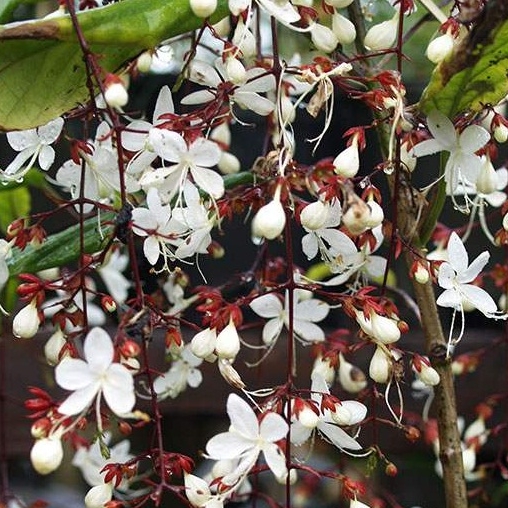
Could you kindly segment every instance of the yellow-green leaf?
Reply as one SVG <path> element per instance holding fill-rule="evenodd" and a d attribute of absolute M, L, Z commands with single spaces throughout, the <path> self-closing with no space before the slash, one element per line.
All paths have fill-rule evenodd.
<path fill-rule="evenodd" d="M 23 185 L 20 185 L 14 188 L 4 189 L 0 189 L 0 231 L 5 234 L 8 225 L 14 220 L 18 218 L 27 216 L 30 212 L 31 208 L 31 200 L 30 193 L 27 187 Z"/>
<path fill-rule="evenodd" d="M 428 86 L 425 90 L 420 101 L 420 109 L 425 113 L 437 109 L 452 119 L 456 114 L 466 111 L 478 112 L 483 109 L 485 105 L 495 105 L 508 94 L 508 19 L 508 8 L 501 2 L 489 2 L 489 9 L 484 18 L 456 48 L 451 56 L 437 66 L 433 73 Z"/>
<path fill-rule="evenodd" d="M 83 103 L 89 98 L 86 86 L 86 72 L 82 53 L 69 15 L 0 27 L 0 130 L 26 129 L 41 125 Z M 203 22 L 193 14 L 188 0 L 124 0 L 124 1 L 77 14 L 81 29 L 92 51 L 99 56 L 99 63 L 104 70 L 110 72 L 118 70 L 124 62 L 134 57 L 145 49 L 152 48 L 165 39 L 194 30 Z M 228 13 L 226 0 L 219 0 L 218 7 L 212 18 L 212 22 L 224 17 Z"/>

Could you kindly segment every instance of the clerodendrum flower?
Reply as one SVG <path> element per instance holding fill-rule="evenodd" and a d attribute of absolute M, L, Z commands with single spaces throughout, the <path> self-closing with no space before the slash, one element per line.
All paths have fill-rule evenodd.
<path fill-rule="evenodd" d="M 436 109 L 427 116 L 427 126 L 434 139 L 429 139 L 417 144 L 413 149 L 413 153 L 417 158 L 443 151 L 450 152 L 444 171 L 444 177 L 448 193 L 453 195 L 460 184 L 466 182 L 472 183 L 476 182 L 481 166 L 481 158 L 474 154 L 489 141 L 490 135 L 488 131 L 479 125 L 468 125 L 461 133 L 457 132 L 452 122 L 443 114 Z"/>
<path fill-rule="evenodd" d="M 79 414 L 89 406 L 95 398 L 103 395 L 107 404 L 116 415 L 121 416 L 131 412 L 135 403 L 134 383 L 132 373 L 123 365 L 114 361 L 114 349 L 112 341 L 106 331 L 96 326 L 89 332 L 84 343 L 84 356 L 85 360 L 65 357 L 55 369 L 56 381 L 62 388 L 73 391 L 61 405 L 58 410 L 61 414 L 69 416 Z"/>
<path fill-rule="evenodd" d="M 228 485 L 233 485 L 246 476 L 255 464 L 261 452 L 262 452 L 268 466 L 277 478 L 284 478 L 287 474 L 284 454 L 276 442 L 284 438 L 288 431 L 288 425 L 282 416 L 276 413 L 267 411 L 263 414 L 260 423 L 253 409 L 245 401 L 235 394 L 231 394 L 228 398 L 227 405 L 227 410 L 231 423 L 229 431 L 217 435 L 210 439 L 206 447 L 206 452 L 210 459 L 216 460 L 241 458 L 235 470 L 225 476 L 222 482 Z"/>

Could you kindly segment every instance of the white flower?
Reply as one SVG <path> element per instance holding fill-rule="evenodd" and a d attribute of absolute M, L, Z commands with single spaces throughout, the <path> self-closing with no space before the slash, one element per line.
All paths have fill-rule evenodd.
<path fill-rule="evenodd" d="M 480 273 L 483 268 L 488 262 L 490 255 L 488 251 L 483 252 L 469 264 L 469 258 L 465 247 L 458 235 L 454 231 L 450 237 L 447 248 L 448 254 L 448 261 L 443 262 L 440 266 L 438 277 L 438 285 L 446 290 L 437 298 L 437 304 L 444 307 L 450 307 L 457 311 L 463 310 L 465 301 L 484 314 L 488 317 L 496 317 L 497 313 L 497 308 L 496 304 L 490 295 L 483 289 L 475 285 L 471 284 Z"/>
<path fill-rule="evenodd" d="M 96 397 L 104 396 L 106 403 L 116 415 L 121 416 L 131 412 L 135 403 L 134 383 L 132 374 L 124 365 L 114 362 L 114 349 L 111 339 L 104 329 L 96 327 L 89 332 L 84 342 L 84 360 L 65 357 L 55 369 L 56 382 L 63 388 L 74 392 L 61 404 L 58 410 L 61 414 L 70 416 L 80 413 L 88 407 Z"/>
<path fill-rule="evenodd" d="M 228 324 L 219 334 L 216 340 L 215 351 L 218 357 L 222 359 L 234 360 L 240 349 L 240 338 L 236 329 L 236 327 L 231 317 Z"/>
<path fill-rule="evenodd" d="M 399 12 L 397 11 L 391 19 L 372 26 L 367 32 L 365 36 L 364 43 L 365 48 L 372 51 L 377 51 L 389 48 L 394 44 L 397 34 L 397 29 L 399 18 Z"/>
<path fill-rule="evenodd" d="M 329 204 L 323 202 L 319 200 L 306 205 L 302 210 L 300 216 L 300 221 L 302 225 L 306 231 L 312 231 L 320 229 L 323 227 L 329 215 Z"/>
<path fill-rule="evenodd" d="M 23 131 L 7 132 L 7 140 L 12 148 L 19 152 L 15 158 L 0 175 L 1 179 L 6 180 L 18 180 L 23 178 L 23 177 L 33 165 L 37 159 L 41 169 L 48 170 L 53 163 L 55 158 L 55 151 L 50 145 L 57 140 L 60 135 L 65 121 L 59 117 L 38 128 Z"/>
<path fill-rule="evenodd" d="M 130 443 L 127 439 L 123 440 L 112 446 L 108 445 L 111 439 L 111 433 L 105 432 L 103 439 L 102 444 L 108 446 L 109 453 L 109 458 L 105 458 L 101 452 L 101 445 L 98 439 L 90 447 L 82 446 L 78 447 L 72 461 L 72 465 L 79 469 L 86 483 L 90 486 L 99 486 L 104 484 L 104 472 L 101 472 L 105 465 L 109 463 L 125 463 L 132 459 L 133 455 L 129 453 Z M 126 481 L 122 481 L 118 490 L 125 490 L 127 487 Z"/>
<path fill-rule="evenodd" d="M 199 137 L 188 145 L 184 138 L 177 132 L 160 129 L 151 129 L 149 133 L 150 143 L 156 154 L 164 160 L 174 164 L 145 172 L 139 181 L 144 188 L 157 187 L 161 193 L 166 195 L 167 203 L 176 195 L 182 192 L 189 173 L 192 177 L 195 184 L 213 198 L 218 200 L 224 193 L 224 185 L 222 177 L 210 168 L 214 166 L 219 162 L 221 155 L 221 150 L 215 142 Z"/>
<path fill-rule="evenodd" d="M 220 495 L 212 494 L 208 483 L 203 479 L 191 474 L 184 472 L 184 477 L 185 493 L 190 503 L 197 508 L 223 508 L 223 501 Z"/>
<path fill-rule="evenodd" d="M 486 129 L 477 125 L 469 125 L 458 135 L 452 122 L 438 110 L 434 110 L 427 116 L 427 126 L 434 139 L 426 140 L 416 145 L 413 149 L 413 153 L 416 157 L 420 157 L 442 151 L 450 152 L 444 171 L 444 177 L 448 193 L 453 195 L 460 184 L 476 182 L 481 166 L 481 159 L 474 154 L 489 141 L 490 135 Z"/>
<path fill-rule="evenodd" d="M 287 473 L 284 454 L 281 449 L 277 446 L 276 442 L 284 438 L 288 431 L 288 426 L 283 417 L 276 413 L 268 411 L 263 414 L 260 422 L 251 407 L 235 393 L 228 396 L 227 410 L 231 423 L 228 432 L 218 434 L 208 441 L 206 448 L 206 452 L 209 458 L 216 460 L 241 458 L 235 470 L 227 475 L 222 479 L 223 483 L 231 485 L 236 483 L 250 471 L 258 459 L 259 455 L 263 453 L 266 463 L 276 477 L 284 477 Z"/>
<path fill-rule="evenodd" d="M 295 291 L 294 295 L 293 328 L 296 337 L 304 343 L 323 342 L 325 338 L 323 330 L 315 323 L 323 320 L 328 314 L 330 306 L 327 303 L 317 299 L 312 298 L 308 299 L 301 299 L 299 292 Z M 251 309 L 257 314 L 262 317 L 268 319 L 264 326 L 262 334 L 263 342 L 267 345 L 271 345 L 276 341 L 282 330 L 283 326 L 289 327 L 289 296 L 286 291 L 285 305 L 284 306 L 278 296 L 273 293 L 263 295 L 253 300 L 250 304 Z"/>
<path fill-rule="evenodd" d="M 175 398 L 184 391 L 187 385 L 193 388 L 198 387 L 202 381 L 202 375 L 200 371 L 197 367 L 202 364 L 202 359 L 194 355 L 191 350 L 190 345 L 186 345 L 181 353 L 180 357 L 173 361 L 170 369 L 164 374 L 156 378 L 154 382 L 154 389 L 158 396 L 161 400 L 167 397 Z"/>
<path fill-rule="evenodd" d="M 357 441 L 336 424 L 329 409 L 321 409 L 322 396 L 330 394 L 328 387 L 323 377 L 316 373 L 312 378 L 311 393 L 311 398 L 315 403 L 316 407 L 320 409 L 320 413 L 316 423 L 315 429 L 335 446 L 339 449 L 361 450 L 361 446 Z M 355 401 L 342 401 L 340 405 L 343 409 L 348 412 L 347 425 L 354 425 L 362 421 L 365 417 L 367 409 L 362 403 Z M 296 445 L 300 445 L 306 442 L 312 435 L 314 428 L 310 428 L 305 426 L 297 420 L 291 424 L 291 442 Z"/>
<path fill-rule="evenodd" d="M 63 457 L 63 450 L 61 440 L 59 437 L 53 436 L 36 440 L 31 450 L 30 457 L 32 465 L 37 472 L 42 475 L 48 474 L 56 470 L 61 464 Z"/>
<path fill-rule="evenodd" d="M 119 249 L 114 249 L 106 258 L 106 262 L 100 266 L 97 270 L 105 284 L 108 292 L 117 303 L 124 303 L 128 295 L 128 290 L 131 285 L 131 283 L 122 273 L 127 267 L 129 263 L 129 258 L 126 254 L 122 254 Z"/>
<path fill-rule="evenodd" d="M 229 95 L 229 100 L 230 104 L 235 104 L 244 109 L 249 109 L 260 115 L 265 116 L 269 114 L 274 110 L 275 106 L 273 102 L 258 94 L 267 92 L 275 89 L 275 79 L 273 74 L 268 74 L 265 68 L 255 67 L 246 71 L 245 80 L 243 84 L 234 87 Z M 227 75 L 220 58 L 216 63 L 217 70 L 207 63 L 201 61 L 195 60 L 190 64 L 190 80 L 204 86 L 210 87 L 207 89 L 192 93 L 182 99 L 181 103 L 186 105 L 201 104 L 215 100 L 222 85 L 227 79 Z"/>

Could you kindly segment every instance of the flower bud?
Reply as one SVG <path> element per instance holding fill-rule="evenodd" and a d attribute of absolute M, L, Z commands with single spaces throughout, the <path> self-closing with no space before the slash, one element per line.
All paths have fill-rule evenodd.
<path fill-rule="evenodd" d="M 371 507 L 355 499 L 353 500 L 351 500 L 350 507 L 348 508 L 369 508 Z"/>
<path fill-rule="evenodd" d="M 137 58 L 136 62 L 136 66 L 139 72 L 144 73 L 148 73 L 150 70 L 153 58 L 151 53 L 149 51 L 145 51 Z"/>
<path fill-rule="evenodd" d="M 416 268 L 413 274 L 414 279 L 420 284 L 425 284 L 429 281 L 430 275 L 428 270 L 421 262 L 417 262 L 416 264 Z"/>
<path fill-rule="evenodd" d="M 329 358 L 323 358 L 322 356 L 318 356 L 315 361 L 312 369 L 311 378 L 317 375 L 321 376 L 329 387 L 333 384 L 335 377 L 335 370 L 332 365 Z"/>
<path fill-rule="evenodd" d="M 468 447 L 473 447 L 477 449 L 486 443 L 488 433 L 485 425 L 485 421 L 483 417 L 479 417 L 471 423 L 466 429 L 463 436 L 464 441 Z"/>
<path fill-rule="evenodd" d="M 311 31 L 311 38 L 312 42 L 317 49 L 326 53 L 332 52 L 337 46 L 338 40 L 333 31 L 329 28 L 316 22 Z"/>
<path fill-rule="evenodd" d="M 371 211 L 370 209 L 364 201 L 357 197 L 356 197 L 348 207 L 342 217 L 342 221 L 344 225 L 352 235 L 358 235 L 364 232 L 368 229 L 367 225 L 370 217 Z"/>
<path fill-rule="evenodd" d="M 356 29 L 353 23 L 347 18 L 343 16 L 340 13 L 336 12 L 332 15 L 332 30 L 339 43 L 344 45 L 351 44 L 355 40 L 356 36 Z"/>
<path fill-rule="evenodd" d="M 216 339 L 215 352 L 220 359 L 234 360 L 240 349 L 240 339 L 234 323 L 231 318 L 228 324 L 219 334 Z"/>
<path fill-rule="evenodd" d="M 495 140 L 499 143 L 505 143 L 508 139 L 508 128 L 504 123 L 500 123 L 494 127 L 493 134 Z"/>
<path fill-rule="evenodd" d="M 464 472 L 466 474 L 471 473 L 475 469 L 476 465 L 476 453 L 473 447 L 470 447 L 462 451 L 462 457 Z"/>
<path fill-rule="evenodd" d="M 396 12 L 394 16 L 389 20 L 375 25 L 370 28 L 365 36 L 364 43 L 365 48 L 371 51 L 377 51 L 389 48 L 393 45 L 397 35 L 397 31 L 399 12 Z"/>
<path fill-rule="evenodd" d="M 216 330 L 208 328 L 198 333 L 192 338 L 190 346 L 191 351 L 196 357 L 201 358 L 206 358 L 214 352 L 216 343 Z"/>
<path fill-rule="evenodd" d="M 353 178 L 359 172 L 359 155 L 357 139 L 355 135 L 350 146 L 345 149 L 336 156 L 333 163 L 335 173 L 346 178 Z"/>
<path fill-rule="evenodd" d="M 331 412 L 331 416 L 333 421 L 339 425 L 346 426 L 351 424 L 352 416 L 351 412 L 344 404 L 336 403 L 335 406 L 335 411 Z"/>
<path fill-rule="evenodd" d="M 380 383 L 387 383 L 389 379 L 391 371 L 391 362 L 381 347 L 377 346 L 374 354 L 370 362 L 369 369 L 369 375 L 375 382 Z"/>
<path fill-rule="evenodd" d="M 214 13 L 217 7 L 217 0 L 190 0 L 190 5 L 191 9 L 196 16 L 202 18 L 206 18 L 210 16 L 210 15 Z"/>
<path fill-rule="evenodd" d="M 508 231 L 508 213 L 503 216 L 503 218 L 502 225 L 504 230 L 507 231 Z"/>
<path fill-rule="evenodd" d="M 113 490 L 111 483 L 106 483 L 104 484 L 95 486 L 90 489 L 86 495 L 84 500 L 86 508 L 103 508 L 105 504 L 112 500 Z"/>
<path fill-rule="evenodd" d="M 489 157 L 486 157 L 481 167 L 476 183 L 476 189 L 479 194 L 489 194 L 497 190 L 497 175 L 495 170 L 491 162 Z"/>
<path fill-rule="evenodd" d="M 273 200 L 259 209 L 252 222 L 252 233 L 255 238 L 265 238 L 269 240 L 272 240 L 279 236 L 283 231 L 286 221 L 285 212 L 280 200 L 280 187 L 278 187 L 275 193 Z"/>
<path fill-rule="evenodd" d="M 37 472 L 42 475 L 48 474 L 56 470 L 61 464 L 63 457 L 63 447 L 60 439 L 55 437 L 49 437 L 36 440 L 31 450 L 30 457 L 32 465 Z"/>
<path fill-rule="evenodd" d="M 435 64 L 439 63 L 445 59 L 452 53 L 454 45 L 454 39 L 451 34 L 448 32 L 431 41 L 428 46 L 426 51 L 426 55 L 429 60 Z"/>
<path fill-rule="evenodd" d="M 313 429 L 317 426 L 319 419 L 318 415 L 309 407 L 305 406 L 298 414 L 298 420 L 304 427 Z"/>
<path fill-rule="evenodd" d="M 427 386 L 436 386 L 440 381 L 440 377 L 437 371 L 433 367 L 422 361 L 421 366 L 419 373 L 417 370 L 417 375 L 420 380 Z"/>
<path fill-rule="evenodd" d="M 370 200 L 366 203 L 369 208 L 371 213 L 367 221 L 368 227 L 372 229 L 378 226 L 383 223 L 384 217 L 384 212 L 381 206 L 375 200 Z"/>
<path fill-rule="evenodd" d="M 321 201 L 316 201 L 304 207 L 301 212 L 300 217 L 301 224 L 306 230 L 310 231 L 314 231 L 319 229 L 323 227 L 328 216 L 329 212 L 329 206 Z"/>
<path fill-rule="evenodd" d="M 221 173 L 226 175 L 228 174 L 239 173 L 241 165 L 239 159 L 234 155 L 228 152 L 222 152 L 220 159 L 218 163 L 218 168 L 221 172 Z"/>
<path fill-rule="evenodd" d="M 117 76 L 113 74 L 110 74 L 106 77 L 104 85 L 105 89 L 104 94 L 104 99 L 106 103 L 110 106 L 114 108 L 120 108 L 126 105 L 129 98 L 128 93 L 122 80 Z"/>
<path fill-rule="evenodd" d="M 51 430 L 52 424 L 49 418 L 40 418 L 35 421 L 32 425 L 30 430 L 32 438 L 39 439 L 46 438 Z"/>
<path fill-rule="evenodd" d="M 60 360 L 60 353 L 62 349 L 67 343 L 65 334 L 64 334 L 59 326 L 55 331 L 50 337 L 46 343 L 44 347 L 44 352 L 47 363 L 51 366 L 54 366 L 58 364 Z"/>
<path fill-rule="evenodd" d="M 228 0 L 228 6 L 230 11 L 233 16 L 239 16 L 239 14 L 247 9 L 250 5 L 250 1 L 248 0 Z"/>
<path fill-rule="evenodd" d="M 38 331 L 40 324 L 40 320 L 35 297 L 29 304 L 21 309 L 16 315 L 13 320 L 12 327 L 13 335 L 18 338 L 32 338 Z"/>
<path fill-rule="evenodd" d="M 366 387 L 367 381 L 364 372 L 346 360 L 340 352 L 339 357 L 339 367 L 338 371 L 339 377 L 339 381 L 343 389 L 350 393 L 358 393 Z"/>
<path fill-rule="evenodd" d="M 212 130 L 209 137 L 210 139 L 219 143 L 225 146 L 225 147 L 229 147 L 231 143 L 231 131 L 228 123 L 224 122 L 219 125 Z"/>
<path fill-rule="evenodd" d="M 400 339 L 401 333 L 396 321 L 385 316 L 381 316 L 374 312 L 371 316 L 371 323 L 373 338 L 378 341 L 384 344 L 390 344 L 396 342 Z"/>
<path fill-rule="evenodd" d="M 232 56 L 228 56 L 226 60 L 225 67 L 226 75 L 229 81 L 236 85 L 243 84 L 246 80 L 246 70 L 243 64 L 236 58 Z"/>

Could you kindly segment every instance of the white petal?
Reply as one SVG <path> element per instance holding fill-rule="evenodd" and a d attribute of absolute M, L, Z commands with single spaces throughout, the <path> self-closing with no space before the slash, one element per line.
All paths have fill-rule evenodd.
<path fill-rule="evenodd" d="M 85 358 L 88 363 L 90 370 L 95 373 L 101 373 L 106 371 L 113 361 L 114 351 L 112 340 L 107 332 L 101 328 L 95 326 L 88 334 L 84 343 L 84 352 Z"/>
<path fill-rule="evenodd" d="M 148 236 L 145 240 L 143 244 L 143 251 L 146 258 L 151 265 L 155 265 L 156 264 L 160 254 L 160 248 L 158 239 L 154 236 Z"/>
<path fill-rule="evenodd" d="M 272 443 L 265 443 L 262 448 L 265 460 L 267 464 L 273 473 L 276 478 L 284 478 L 287 474 L 286 462 L 285 457 L 282 451 L 276 444 Z"/>
<path fill-rule="evenodd" d="M 193 142 L 189 148 L 189 156 L 197 166 L 211 167 L 215 165 L 219 162 L 221 155 L 221 151 L 219 147 L 215 142 L 203 138 L 199 138 Z"/>
<path fill-rule="evenodd" d="M 490 253 L 487 251 L 483 251 L 479 256 L 473 260 L 467 269 L 462 272 L 457 272 L 457 281 L 460 283 L 468 283 L 473 281 L 480 273 L 484 267 L 488 262 L 490 258 Z"/>
<path fill-rule="evenodd" d="M 414 146 L 410 153 L 415 157 L 421 157 L 434 154 L 443 150 L 443 147 L 440 142 L 435 139 L 429 139 L 421 142 Z"/>
<path fill-rule="evenodd" d="M 197 60 L 193 60 L 190 66 L 190 74 L 189 79 L 192 81 L 201 85 L 208 86 L 215 88 L 219 85 L 222 81 L 219 75 L 215 69 L 209 64 L 205 62 Z"/>
<path fill-rule="evenodd" d="M 276 18 L 281 22 L 286 25 L 296 22 L 300 20 L 300 16 L 298 12 L 293 5 L 289 2 L 277 2 L 269 0 L 258 0 L 258 2 L 264 10 L 266 10 L 268 13 Z"/>
<path fill-rule="evenodd" d="M 87 386 L 74 392 L 59 406 L 58 410 L 61 414 L 69 416 L 77 414 L 83 411 L 86 407 L 90 405 L 100 388 L 99 382 L 95 382 Z"/>
<path fill-rule="evenodd" d="M 468 255 L 463 243 L 459 236 L 454 232 L 451 233 L 447 246 L 449 262 L 458 274 L 466 270 L 468 266 Z"/>
<path fill-rule="evenodd" d="M 252 111 L 262 116 L 266 116 L 274 110 L 275 106 L 273 102 L 266 98 L 261 96 L 254 92 L 243 91 L 239 91 L 234 94 L 234 99 L 237 104 L 241 107 Z"/>
<path fill-rule="evenodd" d="M 154 128 L 149 131 L 149 141 L 157 155 L 168 161 L 177 163 L 181 161 L 183 157 L 187 154 L 187 144 L 181 135 L 176 132 Z"/>
<path fill-rule="evenodd" d="M 326 302 L 313 298 L 300 302 L 296 305 L 295 312 L 296 317 L 300 320 L 315 322 L 318 322 L 326 318 L 328 314 L 330 309 L 329 305 Z"/>
<path fill-rule="evenodd" d="M 460 290 L 464 298 L 483 314 L 487 315 L 496 313 L 498 309 L 496 304 L 490 295 L 486 291 L 479 287 L 472 285 L 461 285 Z"/>
<path fill-rule="evenodd" d="M 262 438 L 267 441 L 273 442 L 278 441 L 284 438 L 288 431 L 288 425 L 284 418 L 280 415 L 276 413 L 271 412 L 263 416 L 259 429 L 259 433 Z"/>
<path fill-rule="evenodd" d="M 277 317 L 271 319 L 267 322 L 266 322 L 262 332 L 262 337 L 263 343 L 269 346 L 278 338 L 282 330 L 284 323 L 282 318 Z"/>
<path fill-rule="evenodd" d="M 457 145 L 457 135 L 453 123 L 443 114 L 437 110 L 433 110 L 427 117 L 427 123 L 429 130 L 437 142 L 440 143 L 443 149 L 450 151 L 455 149 Z"/>
<path fill-rule="evenodd" d="M 367 408 L 363 403 L 356 401 L 350 400 L 348 401 L 342 401 L 341 405 L 347 409 L 351 415 L 350 425 L 354 425 L 359 423 L 364 420 L 367 413 Z"/>
<path fill-rule="evenodd" d="M 456 290 L 452 289 L 447 289 L 440 295 L 436 301 L 437 305 L 445 307 L 450 307 L 456 310 L 460 310 L 462 303 L 462 299 L 460 295 Z"/>
<path fill-rule="evenodd" d="M 38 136 L 43 144 L 48 144 L 52 143 L 57 140 L 61 132 L 64 125 L 64 120 L 60 116 L 37 129 Z"/>
<path fill-rule="evenodd" d="M 224 183 L 221 176 L 213 170 L 201 167 L 191 167 L 191 174 L 197 186 L 215 199 L 218 199 L 222 197 L 224 193 Z"/>
<path fill-rule="evenodd" d="M 133 152 L 137 152 L 145 148 L 145 145 L 148 138 L 148 134 L 152 126 L 150 123 L 142 120 L 135 120 L 127 125 L 126 129 L 122 133 L 121 142 L 123 147 L 128 150 Z M 134 131 L 140 131 L 138 132 L 132 132 Z"/>
<path fill-rule="evenodd" d="M 490 139 L 490 135 L 488 131 L 482 127 L 478 125 L 470 125 L 464 129 L 464 130 L 459 136 L 459 145 L 461 149 L 470 153 L 474 153 L 484 146 Z"/>
<path fill-rule="evenodd" d="M 189 372 L 187 378 L 187 382 L 189 386 L 193 388 L 197 388 L 202 383 L 203 377 L 201 371 L 198 369 L 192 368 Z"/>
<path fill-rule="evenodd" d="M 9 132 L 6 134 L 7 140 L 11 147 L 18 152 L 30 148 L 32 154 L 34 149 L 39 143 L 39 139 L 36 133 L 36 129 L 30 129 L 25 131 L 19 131 Z"/>
<path fill-rule="evenodd" d="M 170 88 L 165 84 L 160 90 L 156 103 L 153 115 L 153 122 L 155 126 L 158 122 L 161 115 L 169 113 L 174 113 L 174 105 Z M 165 121 L 161 119 L 160 121 Z"/>
<path fill-rule="evenodd" d="M 260 316 L 266 318 L 271 318 L 280 316 L 283 310 L 282 302 L 280 300 L 274 293 L 270 293 L 261 296 L 253 300 L 249 305 L 254 312 Z"/>
<path fill-rule="evenodd" d="M 217 97 L 212 91 L 208 90 L 199 90 L 201 91 L 194 92 L 184 97 L 180 102 L 184 105 L 196 105 L 205 103 L 213 100 Z"/>
<path fill-rule="evenodd" d="M 302 340 L 306 342 L 323 342 L 325 339 L 325 335 L 322 329 L 317 325 L 311 322 L 294 319 L 294 331 L 297 336 Z"/>
<path fill-rule="evenodd" d="M 313 429 L 310 428 L 303 425 L 298 421 L 296 421 L 291 424 L 291 443 L 292 443 L 298 446 L 306 442 L 310 437 Z"/>
<path fill-rule="evenodd" d="M 87 386 L 94 381 L 95 377 L 93 376 L 87 363 L 80 359 L 66 357 L 55 367 L 55 378 L 58 385 L 63 388 L 69 390 L 75 390 L 83 388 Z"/>
<path fill-rule="evenodd" d="M 209 457 L 215 460 L 229 459 L 233 459 L 237 458 L 248 450 L 249 450 L 254 446 L 252 442 L 245 440 L 242 436 L 234 434 L 230 432 L 225 432 L 212 437 L 208 442 L 206 446 L 206 452 Z"/>
<path fill-rule="evenodd" d="M 231 425 L 235 431 L 244 436 L 251 439 L 256 439 L 259 432 L 259 427 L 257 418 L 250 405 L 236 394 L 230 394 L 227 401 L 227 412 L 231 421 Z"/>
<path fill-rule="evenodd" d="M 103 382 L 103 393 L 106 402 L 112 411 L 119 416 L 131 412 L 135 403 L 134 384 L 133 377 L 126 367 L 118 363 L 110 364 L 106 377 Z"/>
<path fill-rule="evenodd" d="M 39 165 L 42 170 L 47 170 L 53 163 L 55 159 L 55 151 L 51 146 L 43 145 L 39 153 L 38 159 Z"/>
<path fill-rule="evenodd" d="M 314 233 L 307 233 L 302 239 L 302 252 L 306 255 L 308 260 L 313 259 L 318 253 L 318 246 L 317 235 Z"/>
<path fill-rule="evenodd" d="M 339 427 L 330 423 L 320 422 L 318 425 L 318 430 L 335 446 L 340 449 L 360 450 L 362 448 L 360 444 L 342 429 Z"/>
<path fill-rule="evenodd" d="M 438 285 L 444 289 L 452 289 L 456 280 L 457 276 L 456 272 L 451 265 L 447 262 L 443 262 L 439 267 L 438 278 Z"/>

